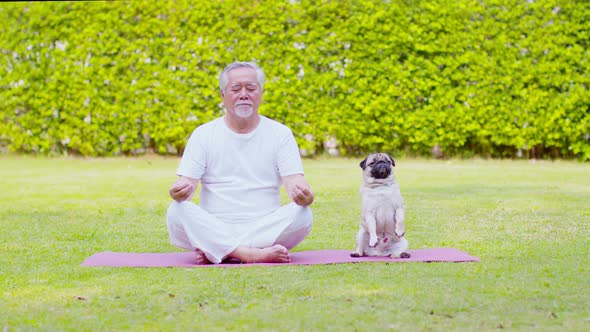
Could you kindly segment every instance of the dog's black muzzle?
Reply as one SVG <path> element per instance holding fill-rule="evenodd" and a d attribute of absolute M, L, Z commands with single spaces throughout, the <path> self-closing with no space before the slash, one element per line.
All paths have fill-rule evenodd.
<path fill-rule="evenodd" d="M 390 175 L 391 171 L 391 165 L 387 162 L 385 161 L 381 161 L 376 163 L 372 166 L 371 173 L 372 176 L 377 179 L 382 179 L 386 178 Z"/>

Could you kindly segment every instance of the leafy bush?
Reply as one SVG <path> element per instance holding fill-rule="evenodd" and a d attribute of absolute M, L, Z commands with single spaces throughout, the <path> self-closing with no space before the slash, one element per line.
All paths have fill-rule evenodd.
<path fill-rule="evenodd" d="M 342 154 L 361 154 L 379 149 L 397 154 L 429 155 L 435 145 L 446 156 L 534 157 L 560 157 L 590 160 L 590 55 L 589 34 L 590 6 L 587 1 L 527 0 L 508 2 L 502 0 L 378 1 L 255 1 L 247 5 L 242 1 L 177 1 L 163 2 L 87 2 L 13 3 L 0 5 L 0 111 L 0 147 L 14 151 L 50 154 L 112 155 L 154 153 L 181 153 L 188 136 L 196 126 L 223 114 L 217 84 L 218 73 L 228 63 L 237 60 L 255 60 L 265 69 L 267 80 L 261 113 L 291 126 L 302 149 L 311 154 L 324 153 L 324 142 L 335 138 Z"/>

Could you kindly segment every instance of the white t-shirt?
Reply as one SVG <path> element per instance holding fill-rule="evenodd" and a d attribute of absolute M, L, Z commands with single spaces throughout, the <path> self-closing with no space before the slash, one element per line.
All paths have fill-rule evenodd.
<path fill-rule="evenodd" d="M 218 118 L 195 129 L 188 142 L 177 171 L 178 175 L 200 180 L 200 206 L 206 211 L 227 222 L 244 222 L 271 213 L 280 207 L 280 187 L 282 183 L 281 177 L 296 174 L 303 174 L 303 167 L 296 141 L 290 129 L 286 126 L 261 115 L 257 128 L 248 134 L 238 134 L 227 127 L 223 117 Z"/>

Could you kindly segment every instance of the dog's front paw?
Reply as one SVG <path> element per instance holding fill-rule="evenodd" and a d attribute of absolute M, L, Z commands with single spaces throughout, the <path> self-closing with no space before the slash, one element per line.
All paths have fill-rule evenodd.
<path fill-rule="evenodd" d="M 369 247 L 373 247 L 372 248 L 376 247 L 376 246 L 378 242 L 378 238 L 376 237 L 371 237 L 369 240 Z"/>
<path fill-rule="evenodd" d="M 410 258 L 411 256 L 410 254 L 406 252 L 402 252 L 400 255 L 400 258 Z"/>
<path fill-rule="evenodd" d="M 361 257 L 362 255 L 363 254 L 356 251 L 354 252 L 353 252 L 349 255 L 352 257 Z"/>

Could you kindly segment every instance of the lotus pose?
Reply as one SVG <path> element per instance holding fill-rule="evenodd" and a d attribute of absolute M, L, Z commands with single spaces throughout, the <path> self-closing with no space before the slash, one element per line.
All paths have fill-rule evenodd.
<path fill-rule="evenodd" d="M 177 170 L 178 180 L 170 187 L 169 194 L 174 200 L 167 210 L 167 222 L 171 244 L 195 252 L 197 264 L 218 263 L 231 258 L 246 262 L 270 262 L 285 263 L 290 261 L 288 251 L 302 241 L 309 233 L 312 227 L 312 213 L 309 205 L 314 201 L 314 194 L 305 178 L 298 147 L 292 132 L 289 128 L 258 113 L 262 98 L 264 74 L 261 68 L 250 62 L 236 62 L 227 66 L 220 75 L 219 80 L 222 100 L 226 110 L 225 115 L 196 128 L 189 139 Z M 292 202 L 281 207 L 280 190 L 282 184 Z M 191 201 L 200 182 L 199 206 Z"/>

